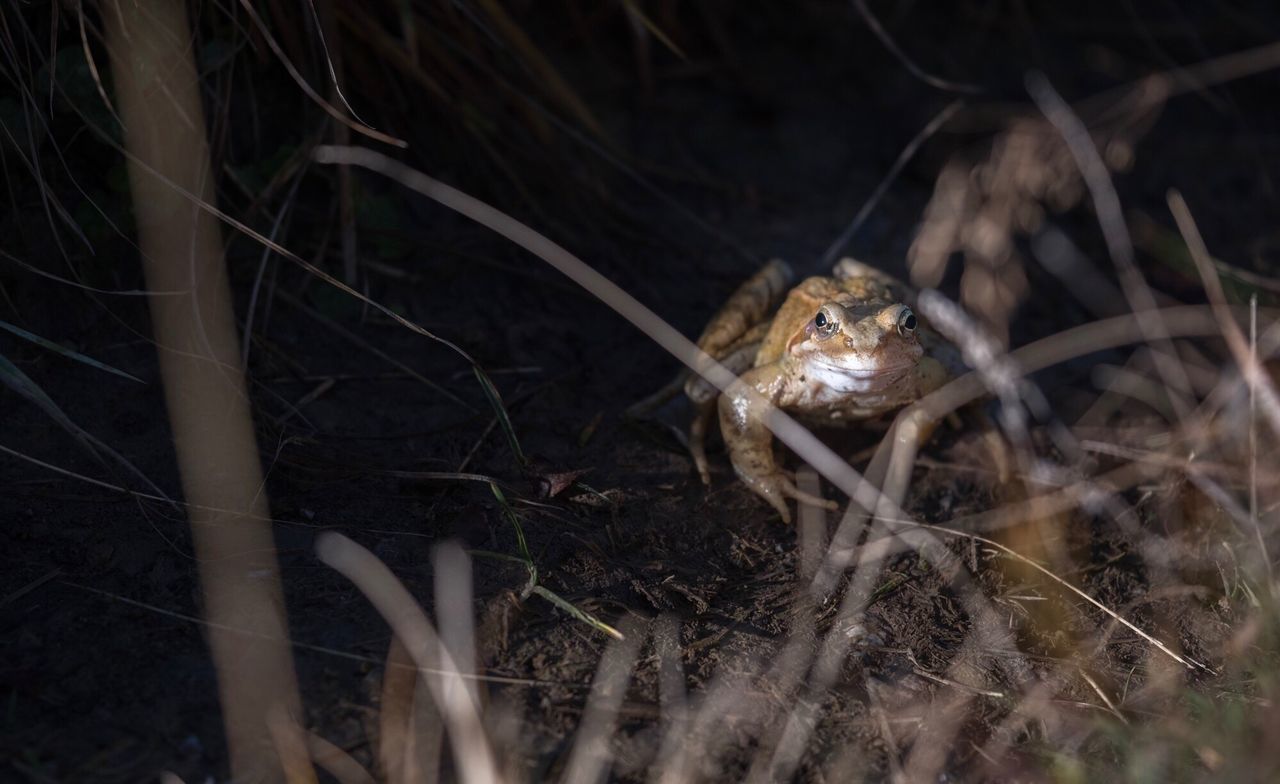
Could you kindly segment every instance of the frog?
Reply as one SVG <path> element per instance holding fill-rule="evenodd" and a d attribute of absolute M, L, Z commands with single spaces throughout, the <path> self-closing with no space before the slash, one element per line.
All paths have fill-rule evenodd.
<path fill-rule="evenodd" d="M 696 345 L 739 377 L 723 394 L 695 373 L 686 380 L 683 391 L 697 409 L 689 430 L 689 448 L 702 483 L 711 484 L 705 444 L 710 425 L 716 414 L 735 474 L 751 490 L 770 504 L 785 522 L 791 522 L 788 499 L 834 509 L 834 502 L 800 491 L 774 458 L 772 434 L 765 424 L 766 402 L 813 426 L 847 426 L 883 417 L 935 391 L 964 369 L 957 350 L 931 330 L 909 304 L 915 292 L 882 270 L 846 257 L 835 265 L 830 275 L 810 277 L 793 286 L 794 274 L 787 262 L 775 258 L 742 284 L 710 320 Z"/>

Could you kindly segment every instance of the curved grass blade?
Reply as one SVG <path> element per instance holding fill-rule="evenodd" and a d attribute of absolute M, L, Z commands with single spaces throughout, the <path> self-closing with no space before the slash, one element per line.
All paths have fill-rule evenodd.
<path fill-rule="evenodd" d="M 526 597 L 536 588 L 537 575 L 536 568 L 530 568 L 530 563 L 519 557 L 508 554 L 486 550 L 467 550 L 468 555 L 474 557 L 505 561 L 524 565 L 528 571 L 528 580 L 520 592 L 521 598 Z"/>
<path fill-rule="evenodd" d="M 4 356 L 0 353 L 0 382 L 41 409 L 61 427 L 79 441 L 84 448 L 100 462 L 107 464 L 104 455 L 110 458 L 138 478 L 156 494 L 176 507 L 175 503 L 139 469 L 112 448 L 76 424 L 35 382 Z"/>
<path fill-rule="evenodd" d="M 505 406 L 498 391 L 488 376 L 478 364 L 473 364 L 472 369 L 498 419 L 500 425 L 507 439 L 514 456 L 521 467 L 527 466 L 527 460 L 522 450 Z"/>
<path fill-rule="evenodd" d="M 146 382 L 130 374 L 41 337 L 0 319 L 0 328 L 47 349 L 73 360 L 138 383 L 145 384 Z"/>
<path fill-rule="evenodd" d="M 585 623 L 617 640 L 625 640 L 624 635 L 615 628 L 603 622 L 588 612 L 577 607 L 563 598 L 541 585 L 535 585 L 531 591 L 547 600 L 560 609 L 581 622 Z"/>
<path fill-rule="evenodd" d="M 521 593 L 522 600 L 532 594 L 539 595 L 572 617 L 618 640 L 624 639 L 623 635 L 616 629 L 576 606 L 538 583 L 539 578 L 537 568 L 528 549 L 527 541 L 517 515 L 511 508 L 501 489 L 495 484 L 491 484 L 491 488 L 501 507 L 504 515 L 514 530 L 517 541 L 518 557 L 496 552 L 480 550 L 470 551 L 473 555 L 524 564 L 529 573 L 529 579 Z"/>
<path fill-rule="evenodd" d="M 510 506 L 504 494 L 497 484 L 490 483 L 491 490 L 498 501 L 505 517 L 511 525 L 515 533 L 517 542 L 517 551 L 520 557 L 536 578 L 536 568 L 527 544 L 522 527 L 517 516 Z"/>
<path fill-rule="evenodd" d="M 688 62 L 689 57 L 660 29 L 642 10 L 634 0 L 623 0 L 623 5 L 628 15 L 633 19 L 638 22 L 670 51 L 682 60 Z"/>

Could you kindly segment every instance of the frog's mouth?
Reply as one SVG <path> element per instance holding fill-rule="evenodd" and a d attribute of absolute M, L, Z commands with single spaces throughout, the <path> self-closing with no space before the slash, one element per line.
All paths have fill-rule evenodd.
<path fill-rule="evenodd" d="M 894 365 L 881 365 L 854 367 L 827 362 L 814 358 L 807 363 L 806 373 L 814 381 L 838 392 L 876 392 L 887 388 L 910 372 L 916 363 L 902 363 Z"/>

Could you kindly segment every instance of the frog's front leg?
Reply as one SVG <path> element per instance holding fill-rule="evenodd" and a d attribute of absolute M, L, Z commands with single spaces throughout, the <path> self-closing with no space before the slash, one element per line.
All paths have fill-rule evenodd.
<path fill-rule="evenodd" d="M 791 519 L 786 498 L 792 498 L 828 509 L 836 508 L 835 503 L 800 491 L 789 476 L 777 466 L 773 452 L 773 434 L 765 425 L 767 411 L 780 397 L 784 380 L 775 365 L 764 365 L 745 373 L 719 399 L 719 415 L 723 437 L 736 473 L 747 486 L 773 506 L 786 523 Z"/>
<path fill-rule="evenodd" d="M 694 377 L 687 382 L 685 388 L 686 394 L 695 406 L 695 414 L 689 429 L 689 448 L 699 475 L 704 485 L 710 485 L 709 465 L 706 457 L 705 444 L 709 426 L 715 414 L 719 390 L 701 377 Z M 759 324 L 745 335 L 737 346 L 718 359 L 722 366 L 736 376 L 748 370 L 752 365 L 759 350 L 760 343 L 768 324 Z"/>

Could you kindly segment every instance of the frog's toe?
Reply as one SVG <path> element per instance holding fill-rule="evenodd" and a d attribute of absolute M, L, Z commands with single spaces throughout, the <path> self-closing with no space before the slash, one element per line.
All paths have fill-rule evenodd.
<path fill-rule="evenodd" d="M 799 490 L 786 474 L 779 472 L 767 476 L 745 479 L 750 488 L 771 504 L 778 512 L 784 523 L 791 523 L 791 515 L 788 506 L 788 499 L 830 510 L 839 508 L 835 502 Z"/>
<path fill-rule="evenodd" d="M 710 486 L 709 462 L 706 456 L 704 443 L 699 439 L 691 439 L 689 445 L 690 453 L 700 479 L 704 486 Z"/>
<path fill-rule="evenodd" d="M 690 425 L 688 446 L 696 468 L 703 484 L 709 487 L 710 483 L 709 467 L 705 446 L 709 426 L 715 412 L 715 398 L 700 405 Z"/>
<path fill-rule="evenodd" d="M 783 478 L 785 483 L 784 490 L 785 494 L 800 503 L 809 505 L 828 510 L 835 510 L 839 508 L 837 502 L 820 497 L 800 490 L 788 479 Z"/>
<path fill-rule="evenodd" d="M 787 499 L 795 489 L 789 479 L 781 474 L 777 474 L 761 480 L 753 486 L 754 490 L 774 507 L 785 525 L 792 521 Z"/>

